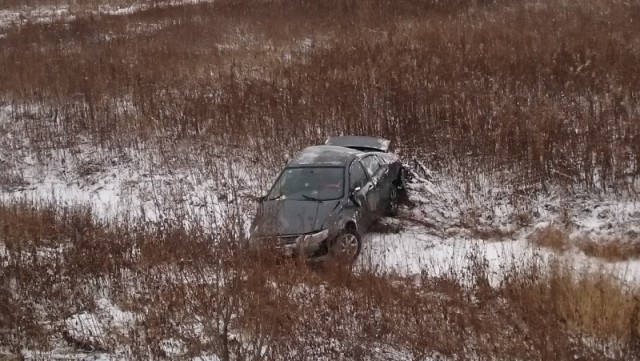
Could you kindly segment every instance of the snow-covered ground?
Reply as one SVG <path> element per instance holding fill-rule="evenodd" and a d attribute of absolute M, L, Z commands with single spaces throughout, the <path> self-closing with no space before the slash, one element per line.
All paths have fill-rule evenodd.
<path fill-rule="evenodd" d="M 484 179 L 472 194 L 467 193 L 463 184 L 452 174 L 427 173 L 429 179 L 419 176 L 417 170 L 409 186 L 411 206 L 404 206 L 398 219 L 384 219 L 380 222 L 385 231 L 366 235 L 359 266 L 372 268 L 385 273 L 395 273 L 405 276 L 425 274 L 434 275 L 452 271 L 461 273 L 469 267 L 471 253 L 487 258 L 495 282 L 499 282 L 501 269 L 533 257 L 545 259 L 552 255 L 562 257 L 578 265 L 602 266 L 633 282 L 640 279 L 640 261 L 634 260 L 611 263 L 588 257 L 578 250 L 571 250 L 558 256 L 553 250 L 539 248 L 527 241 L 530 235 L 539 229 L 552 225 L 565 227 L 576 236 L 602 237 L 640 234 L 640 205 L 636 200 L 622 197 L 573 197 L 558 190 L 529 194 L 521 202 L 507 196 L 488 179 Z M 162 166 L 165 160 L 151 150 L 128 150 L 106 153 L 87 144 L 71 149 L 51 151 L 48 157 L 38 158 L 28 152 L 0 152 L 0 163 L 7 174 L 14 174 L 20 180 L 0 187 L 0 200 L 23 199 L 39 202 L 89 206 L 98 218 L 109 220 L 128 219 L 149 222 L 170 219 L 209 225 L 213 231 L 230 216 L 241 216 L 247 229 L 256 205 L 254 200 L 269 183 L 276 170 L 256 171 L 261 168 L 243 156 L 227 159 L 221 156 L 214 168 L 207 169 L 205 156 L 196 156 L 182 167 Z"/>
<path fill-rule="evenodd" d="M 504 196 L 494 182 L 487 179 L 470 195 L 466 194 L 461 181 L 450 175 L 439 175 L 430 173 L 431 180 L 418 177 L 409 184 L 410 199 L 414 205 L 402 209 L 399 219 L 382 219 L 383 227 L 392 230 L 386 233 L 372 233 L 367 235 L 361 263 L 379 269 L 404 275 L 420 274 L 439 275 L 446 273 L 464 275 L 474 260 L 468 255 L 475 255 L 487 261 L 492 282 L 496 284 L 500 281 L 502 272 L 526 263 L 531 260 L 546 261 L 559 258 L 567 262 L 578 270 L 598 269 L 607 271 L 630 283 L 640 283 L 640 260 L 633 259 L 625 261 L 611 262 L 588 256 L 574 246 L 561 254 L 556 250 L 536 246 L 528 241 L 534 234 L 548 227 L 564 229 L 571 239 L 587 237 L 604 242 L 624 235 L 636 243 L 640 234 L 640 202 L 632 197 L 590 195 L 585 192 L 579 196 L 568 194 L 560 189 L 530 194 L 517 201 L 511 196 Z"/>
<path fill-rule="evenodd" d="M 383 226 L 364 236 L 364 246 L 356 267 L 372 269 L 381 273 L 412 277 L 457 274 L 463 281 L 470 276 L 474 262 L 482 258 L 487 264 L 491 284 L 498 285 L 505 270 L 534 261 L 546 262 L 553 258 L 560 258 L 580 269 L 606 269 L 632 285 L 640 283 L 640 259 L 612 262 L 587 256 L 576 248 L 560 254 L 551 249 L 538 247 L 529 242 L 531 235 L 543 228 L 553 226 L 565 228 L 573 236 L 597 239 L 624 235 L 640 241 L 640 202 L 631 196 L 597 195 L 584 191 L 569 193 L 559 188 L 526 192 L 517 196 L 497 179 L 479 174 L 471 187 L 460 178 L 455 170 L 440 174 L 429 170 L 429 164 L 409 162 L 415 174 L 409 186 L 411 205 L 402 207 L 399 218 L 381 220 Z M 99 219 L 150 222 L 170 219 L 209 225 L 213 230 L 231 217 L 242 217 L 247 228 L 255 207 L 254 198 L 260 195 L 277 170 L 263 170 L 247 157 L 223 151 L 211 167 L 207 154 L 193 156 L 179 167 L 169 164 L 154 146 L 106 151 L 87 142 L 70 149 L 51 149 L 44 156 L 34 153 L 20 138 L 20 127 L 9 122 L 9 108 L 0 106 L 0 201 L 23 199 L 38 202 L 88 206 Z M 95 311 L 72 314 L 64 322 L 71 338 L 99 346 L 101 338 L 113 330 L 125 330 L 137 322 L 135 313 L 121 310 L 108 296 L 98 294 Z M 55 7 L 0 9 L 0 39 L 8 27 L 62 20 L 71 21 L 78 15 L 75 8 L 63 5 Z M 125 15 L 148 9 L 149 5 L 137 4 L 120 8 L 102 6 L 89 12 L 106 15 Z M 168 338 L 162 348 L 167 355 L 179 355 L 183 346 L 180 340 Z M 45 353 L 44 358 L 72 358 L 67 349 Z M 176 0 L 160 2 L 162 6 L 211 1 L 207 0 Z M 219 360 L 215 354 L 203 354 L 191 360 Z M 384 345 L 380 352 L 396 352 L 394 359 L 410 359 Z M 97 353 L 93 360 L 113 360 L 114 355 Z M 24 350 L 25 357 L 42 358 L 41 354 Z M 311 43 L 305 40 L 300 48 L 310 47 Z M 0 244 L 0 257 L 4 251 L 4 245 Z M 87 358 L 80 353 L 78 360 Z"/>
<path fill-rule="evenodd" d="M 518 266 L 560 258 L 579 271 L 590 269 L 606 270 L 635 286 L 640 280 L 640 259 L 612 262 L 587 256 L 575 247 L 561 254 L 549 248 L 537 247 L 529 241 L 530 236 L 541 229 L 552 226 L 562 227 L 575 237 L 607 238 L 623 235 L 636 239 L 640 233 L 640 205 L 634 197 L 610 195 L 605 196 L 576 191 L 569 193 L 560 188 L 548 187 L 546 191 L 534 190 L 517 194 L 492 177 L 479 175 L 471 187 L 452 169 L 446 172 L 435 172 L 418 160 L 408 160 L 412 174 L 409 185 L 410 205 L 402 206 L 398 218 L 384 218 L 379 226 L 364 237 L 364 246 L 355 270 L 366 268 L 380 273 L 405 277 L 436 277 L 440 275 L 457 275 L 463 283 L 472 282 L 475 262 L 484 262 L 491 285 L 499 285 L 504 273 Z M 176 159 L 152 145 L 114 151 L 101 149 L 87 141 L 66 149 L 52 149 L 35 153 L 20 132 L 22 128 L 10 122 L 9 108 L 0 106 L 0 187 L 0 201 L 23 199 L 37 202 L 89 206 L 96 217 L 105 220 L 129 220 L 147 222 L 169 219 L 208 225 L 213 230 L 231 217 L 240 217 L 247 229 L 256 205 L 254 198 L 261 195 L 279 169 L 266 169 L 240 151 L 223 150 L 200 154 L 197 146 L 174 149 Z M 105 337 L 135 327 L 139 315 L 120 308 L 107 293 L 96 295 L 96 309 L 72 314 L 62 322 L 71 340 L 82 343 L 81 349 L 94 349 L 93 360 L 125 359 L 110 353 L 99 353 Z M 85 355 L 70 353 L 68 348 L 40 353 L 25 349 L 24 356 L 33 359 L 84 359 Z M 181 356 L 184 346 L 179 339 L 167 338 L 161 345 L 167 355 Z M 388 345 L 380 345 L 381 359 L 411 359 L 406 354 Z M 205 353 L 191 360 L 218 360 L 216 355 Z M 42 257 L 56 253 L 57 249 L 42 249 Z M 0 256 L 5 253 L 4 245 L 0 244 Z M 116 353 L 127 355 L 126 349 Z"/>
<path fill-rule="evenodd" d="M 488 176 L 478 175 L 471 186 L 453 170 L 445 174 L 431 171 L 427 164 L 415 159 L 408 162 L 412 175 L 409 185 L 411 206 L 402 207 L 399 219 L 382 219 L 386 233 L 369 233 L 365 239 L 360 265 L 403 275 L 434 274 L 453 269 L 464 270 L 468 265 L 468 253 L 485 255 L 497 277 L 505 264 L 533 256 L 545 257 L 554 254 L 552 250 L 536 248 L 527 239 L 536 230 L 549 226 L 563 227 L 575 237 L 607 238 L 624 235 L 636 239 L 640 233 L 640 202 L 633 197 L 592 195 L 577 191 L 571 194 L 560 188 L 547 187 L 547 191 L 534 190 L 516 195 L 513 190 Z M 0 178 L 0 200 L 19 199 L 90 207 L 96 217 L 107 220 L 130 219 L 149 222 L 170 219 L 209 225 L 213 230 L 231 216 L 241 217 L 247 229 L 256 205 L 255 200 L 270 184 L 278 169 L 265 169 L 240 151 L 221 150 L 200 154 L 197 147 L 181 149 L 176 146 L 175 152 L 190 155 L 183 159 L 175 159 L 151 145 L 114 151 L 100 149 L 86 142 L 69 149 L 53 149 L 36 155 L 21 136 L 22 127 L 10 123 L 10 107 L 0 107 L 0 129 L 5 135 L 0 141 L 0 170 L 5 176 Z M 633 260 L 613 263 L 590 258 L 576 249 L 560 255 L 577 264 L 603 265 L 630 281 L 640 278 L 640 261 Z"/>

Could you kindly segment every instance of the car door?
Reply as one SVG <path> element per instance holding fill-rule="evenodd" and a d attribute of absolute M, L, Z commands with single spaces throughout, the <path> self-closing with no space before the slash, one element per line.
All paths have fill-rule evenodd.
<path fill-rule="evenodd" d="M 358 207 L 359 211 L 355 212 L 356 216 L 356 222 L 360 229 L 360 226 L 368 227 L 371 222 L 376 218 L 373 215 L 376 209 L 372 207 L 372 203 L 375 207 L 374 199 L 372 197 L 373 193 L 372 191 L 374 186 L 360 161 L 356 159 L 351 164 L 349 170 L 349 192 L 355 197 L 360 204 Z"/>
<path fill-rule="evenodd" d="M 377 158 L 373 155 L 369 155 L 361 159 L 361 162 L 366 171 L 370 181 L 369 191 L 367 195 L 367 198 L 370 204 L 370 208 L 376 216 L 384 214 L 384 193 L 383 195 L 384 172 Z"/>
<path fill-rule="evenodd" d="M 395 179 L 395 176 L 391 170 L 388 162 L 384 158 L 377 155 L 373 156 L 379 161 L 380 167 L 377 172 L 378 172 L 378 178 L 377 187 L 380 194 L 381 204 L 382 209 L 386 209 L 390 201 L 391 195 L 391 191 L 392 187 L 394 187 L 393 183 Z"/>

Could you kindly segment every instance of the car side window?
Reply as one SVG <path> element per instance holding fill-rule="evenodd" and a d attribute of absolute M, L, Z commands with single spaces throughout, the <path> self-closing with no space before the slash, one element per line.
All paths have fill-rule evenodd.
<path fill-rule="evenodd" d="M 384 158 L 380 156 L 376 155 L 375 156 L 381 166 L 388 164 L 387 160 Z"/>
<path fill-rule="evenodd" d="M 366 184 L 367 178 L 365 171 L 359 161 L 355 160 L 351 164 L 349 172 L 350 186 L 350 190 L 354 190 L 357 186 L 361 188 Z"/>
<path fill-rule="evenodd" d="M 366 170 L 369 175 L 369 176 L 373 176 L 380 167 L 380 165 L 376 157 L 372 156 L 368 156 L 364 158 L 361 161 Z"/>

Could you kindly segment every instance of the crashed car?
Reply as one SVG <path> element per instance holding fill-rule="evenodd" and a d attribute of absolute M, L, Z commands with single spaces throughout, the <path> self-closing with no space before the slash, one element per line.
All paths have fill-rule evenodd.
<path fill-rule="evenodd" d="M 397 156 L 389 152 L 389 141 L 375 137 L 345 136 L 328 139 L 325 145 L 311 146 L 304 149 L 291 160 L 282 171 L 266 196 L 262 198 L 250 230 L 250 243 L 257 244 L 271 242 L 287 255 L 296 255 L 315 260 L 323 260 L 330 256 L 353 263 L 361 251 L 363 235 L 374 221 L 384 215 L 393 216 L 397 213 L 400 192 L 404 192 L 402 168 Z"/>

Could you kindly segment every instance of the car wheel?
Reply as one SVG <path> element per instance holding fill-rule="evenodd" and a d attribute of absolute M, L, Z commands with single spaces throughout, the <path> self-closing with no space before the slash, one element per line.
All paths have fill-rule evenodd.
<path fill-rule="evenodd" d="M 398 213 L 399 205 L 399 193 L 400 191 L 397 186 L 393 185 L 391 187 L 390 194 L 389 203 L 387 207 L 386 215 L 391 217 L 395 217 Z"/>
<path fill-rule="evenodd" d="M 331 249 L 332 256 L 342 261 L 349 262 L 353 262 L 358 256 L 361 250 L 362 243 L 360 235 L 354 229 L 343 229 L 336 238 Z"/>
<path fill-rule="evenodd" d="M 403 168 L 401 168 L 398 177 L 394 183 L 394 184 L 398 190 L 398 197 L 397 195 L 398 204 L 403 203 L 407 203 L 408 205 L 409 199 L 406 187 L 407 182 L 406 181 L 406 173 L 407 171 Z"/>

